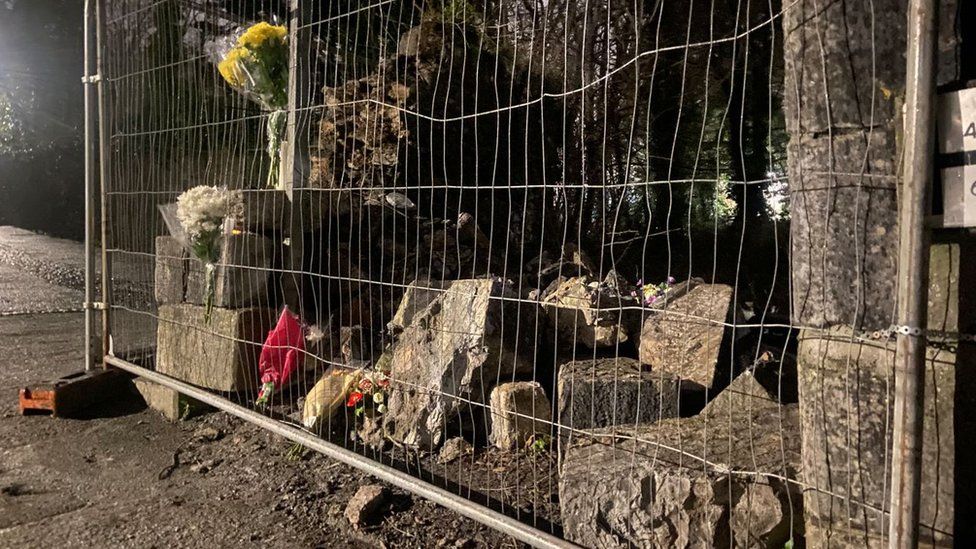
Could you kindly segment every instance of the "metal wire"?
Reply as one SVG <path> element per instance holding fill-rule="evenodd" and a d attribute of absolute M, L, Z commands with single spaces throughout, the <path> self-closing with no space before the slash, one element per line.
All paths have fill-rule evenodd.
<path fill-rule="evenodd" d="M 710 489 L 723 518 L 680 526 L 717 545 L 800 542 L 802 527 L 828 515 L 832 539 L 885 539 L 891 368 L 859 364 L 858 350 L 885 355 L 894 302 L 873 303 L 867 295 L 887 273 L 865 271 L 868 253 L 887 242 L 868 233 L 869 223 L 885 224 L 864 200 L 896 192 L 895 148 L 874 135 L 896 123 L 883 117 L 874 90 L 864 105 L 865 143 L 852 151 L 834 111 L 864 75 L 833 76 L 829 68 L 840 6 L 813 0 L 535 2 L 467 1 L 102 0 L 105 16 L 100 89 L 104 89 L 102 203 L 107 224 L 102 240 L 109 363 L 199 399 L 535 545 L 622 543 L 641 546 L 677 544 L 665 496 L 676 477 Z M 280 154 L 267 152 L 274 109 L 232 89 L 217 67 L 244 30 L 259 21 L 284 26 L 287 32 L 287 117 Z M 243 204 L 229 212 L 216 258 L 202 260 L 159 211 L 197 185 L 226 189 Z M 879 464 L 859 462 L 861 378 L 878 384 L 874 413 L 883 416 Z M 333 375 L 360 376 L 336 410 L 307 425 L 273 418 L 303 417 L 309 401 Z M 260 405 L 262 351 L 293 352 L 298 368 Z M 302 326 L 299 341 L 265 343 L 286 305 Z M 801 469 L 823 456 L 801 455 L 800 437 L 837 462 L 828 482 Z M 877 82 L 875 9 L 869 1 L 863 68 Z M 350 397 L 381 369 L 391 382 L 374 403 Z M 770 517 L 750 500 L 768 489 L 779 503 L 776 529 L 759 531 Z M 837 376 L 803 388 L 801 360 L 810 371 L 843 365 Z M 206 263 L 213 267 L 216 307 L 206 320 Z M 952 537 L 939 517 L 922 517 L 927 535 Z M 448 443 L 472 448 L 453 460 L 439 461 Z M 616 497 L 642 499 L 618 516 Z M 825 403 L 816 392 L 837 389 L 839 402 Z M 852 200 L 844 216 L 823 205 Z M 220 384 L 205 369 L 233 371 Z M 268 188 L 269 170 L 282 186 Z M 852 251 L 838 258 L 830 246 Z"/>

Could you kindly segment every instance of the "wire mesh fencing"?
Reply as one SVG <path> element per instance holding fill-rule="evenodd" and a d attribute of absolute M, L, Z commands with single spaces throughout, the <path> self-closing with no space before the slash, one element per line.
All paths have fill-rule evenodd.
<path fill-rule="evenodd" d="M 893 0 L 841 4 L 808 0 L 714 2 L 418 1 L 104 0 L 104 80 L 108 96 L 108 178 L 104 183 L 113 355 L 357 454 L 362 464 L 381 463 L 545 533 L 585 546 L 718 546 L 883 545 L 887 531 L 894 351 L 890 339 L 895 304 L 898 99 L 904 94 L 905 7 Z M 933 271 L 945 290 L 930 301 L 930 328 L 949 334 L 930 348 L 929 413 L 952 419 L 958 332 L 959 244 L 933 246 Z M 922 533 L 933 545 L 952 545 L 955 460 L 951 421 L 928 421 L 925 428 Z M 940 79 L 957 78 L 954 17 L 944 16 Z"/>

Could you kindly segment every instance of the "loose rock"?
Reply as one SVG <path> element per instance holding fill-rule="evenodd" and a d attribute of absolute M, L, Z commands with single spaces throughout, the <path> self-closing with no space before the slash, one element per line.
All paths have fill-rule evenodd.
<path fill-rule="evenodd" d="M 651 366 L 652 370 L 670 373 L 682 379 L 696 383 L 706 388 L 711 388 L 718 378 L 717 363 L 725 332 L 725 324 L 728 318 L 732 293 L 731 286 L 717 284 L 707 285 L 702 284 L 694 287 L 684 295 L 672 299 L 661 311 L 650 315 L 644 322 L 641 334 L 640 349 L 640 362 Z"/>
<path fill-rule="evenodd" d="M 504 450 L 513 450 L 521 447 L 529 440 L 538 435 L 547 436 L 551 431 L 551 405 L 540 384 L 533 382 L 512 382 L 499 385 L 491 392 L 490 400 L 491 418 L 491 442 L 497 447 Z"/>
<path fill-rule="evenodd" d="M 388 490 L 383 486 L 374 484 L 360 487 L 348 503 L 345 509 L 344 514 L 347 519 L 353 526 L 358 527 L 362 526 L 372 521 L 375 517 L 373 516 L 379 508 L 386 500 L 388 496 Z"/>
<path fill-rule="evenodd" d="M 629 340 L 639 332 L 641 314 L 638 301 L 630 295 L 632 287 L 622 286 L 615 272 L 611 271 L 602 283 L 588 275 L 580 276 L 554 282 L 555 288 L 545 292 L 542 306 L 564 340 L 574 343 L 578 341 L 590 348 L 611 347 Z"/>
<path fill-rule="evenodd" d="M 384 426 L 391 439 L 406 446 L 431 450 L 440 444 L 444 431 L 468 406 L 465 402 L 486 403 L 488 394 L 482 380 L 494 380 L 532 371 L 536 343 L 533 329 L 516 330 L 515 325 L 533 326 L 538 312 L 538 306 L 502 299 L 518 297 L 510 283 L 499 278 L 454 281 L 424 309 L 413 317 L 393 349 L 390 363 L 392 383 Z"/>
<path fill-rule="evenodd" d="M 679 416 L 679 404 L 685 411 L 692 411 L 695 406 L 700 406 L 701 396 L 697 394 L 681 395 L 682 382 L 671 373 L 653 371 L 631 358 L 620 357 L 602 359 L 575 361 L 562 365 L 559 370 L 557 385 L 559 425 L 568 428 L 562 437 L 572 437 L 571 429 L 584 429 L 652 423 L 660 419 Z M 696 388 L 696 384 L 686 384 Z"/>
<path fill-rule="evenodd" d="M 779 477 L 798 478 L 800 458 L 797 406 L 779 406 L 752 376 L 744 373 L 707 405 L 697 417 L 662 420 L 653 425 L 590 430 L 567 449 L 560 470 L 560 500 L 566 538 L 587 547 L 730 547 L 730 527 L 736 546 L 781 547 L 790 538 L 791 518 L 793 531 L 800 531 L 801 493 L 797 486 L 783 482 Z M 759 471 L 758 475 L 729 475 L 728 470 Z M 677 449 L 704 458 L 709 466 Z"/>
<path fill-rule="evenodd" d="M 168 236 L 157 236 L 155 242 L 155 248 L 156 252 L 154 278 L 154 294 L 157 304 L 176 304 L 183 301 L 185 292 L 185 279 L 188 260 L 186 250 L 175 237 Z"/>
<path fill-rule="evenodd" d="M 453 437 L 445 442 L 438 456 L 438 462 L 444 464 L 449 463 L 462 457 L 473 454 L 474 448 L 468 441 L 461 437 Z"/>
<path fill-rule="evenodd" d="M 277 314 L 272 310 L 255 308 L 247 309 L 231 309 L 213 308 L 211 322 L 205 322 L 205 307 L 191 304 L 161 305 L 158 311 L 159 318 L 157 340 L 156 371 L 213 390 L 230 392 L 254 390 L 258 385 L 256 377 L 260 346 L 249 343 L 264 340 Z"/>

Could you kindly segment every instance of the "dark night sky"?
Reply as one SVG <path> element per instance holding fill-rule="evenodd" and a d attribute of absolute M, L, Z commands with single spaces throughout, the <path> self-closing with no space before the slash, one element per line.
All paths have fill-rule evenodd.
<path fill-rule="evenodd" d="M 10 224 L 72 238 L 81 238 L 83 203 L 83 91 L 81 81 L 83 66 L 82 0 L 0 0 L 0 225 Z"/>

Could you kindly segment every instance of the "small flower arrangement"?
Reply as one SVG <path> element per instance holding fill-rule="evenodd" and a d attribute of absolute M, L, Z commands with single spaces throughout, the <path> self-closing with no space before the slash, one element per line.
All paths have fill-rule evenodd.
<path fill-rule="evenodd" d="M 186 191 L 178 197 L 176 210 L 177 218 L 185 231 L 187 240 L 186 244 L 192 254 L 204 264 L 206 280 L 205 290 L 206 296 L 206 306 L 205 321 L 209 324 L 213 306 L 216 276 L 216 263 L 220 257 L 220 249 L 225 231 L 226 219 L 243 217 L 243 204 L 240 194 L 227 189 L 207 186 L 197 186 Z"/>
<path fill-rule="evenodd" d="M 658 284 L 644 284 L 642 279 L 637 282 L 638 289 L 632 293 L 632 296 L 639 299 L 642 304 L 649 307 L 653 305 L 660 299 L 664 298 L 673 287 L 675 283 L 675 279 L 669 276 L 666 281 Z"/>
<path fill-rule="evenodd" d="M 354 408 L 356 417 L 360 417 L 366 412 L 368 407 L 376 414 L 382 414 L 386 412 L 386 392 L 390 384 L 390 380 L 384 373 L 377 371 L 363 371 L 358 382 L 348 394 L 346 404 L 350 408 Z"/>
<path fill-rule="evenodd" d="M 218 72 L 230 86 L 261 106 L 268 113 L 266 130 L 268 141 L 267 152 L 270 162 L 267 185 L 272 188 L 279 188 L 280 150 L 287 121 L 287 89 L 289 77 L 288 29 L 284 26 L 272 25 L 266 22 L 260 22 L 248 28 L 236 41 L 236 45 L 223 53 L 218 64 Z"/>

